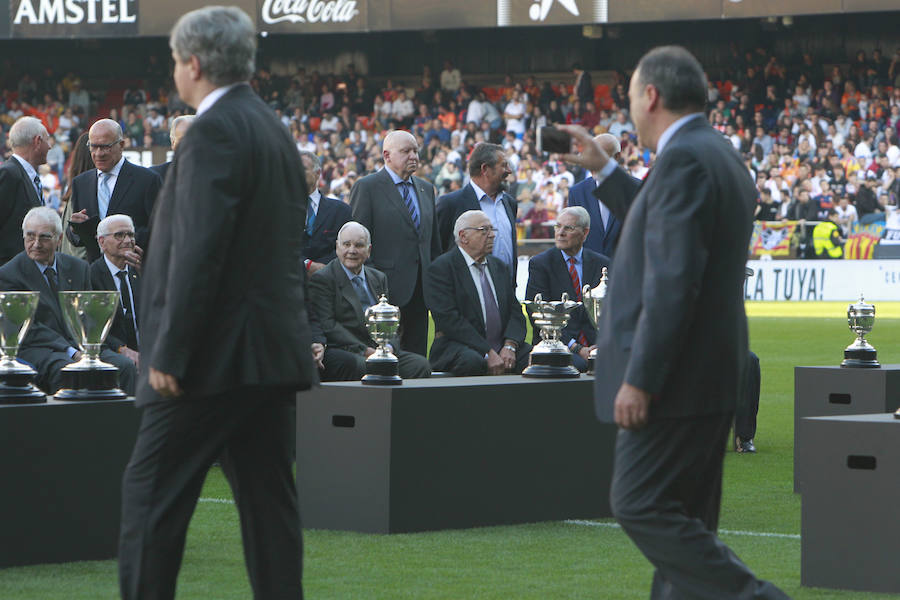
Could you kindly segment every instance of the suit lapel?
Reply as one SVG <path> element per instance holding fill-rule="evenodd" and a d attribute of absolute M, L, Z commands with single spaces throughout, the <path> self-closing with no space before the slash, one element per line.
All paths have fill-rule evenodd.
<path fill-rule="evenodd" d="M 43 206 L 43 199 L 39 197 L 35 188 L 34 182 L 30 180 L 27 173 L 24 168 L 15 157 L 10 156 L 8 162 L 14 163 L 20 174 L 20 176 L 27 191 L 26 193 L 31 200 L 32 206 Z"/>
<path fill-rule="evenodd" d="M 333 272 L 332 274 L 337 282 L 342 297 L 348 302 L 355 312 L 358 323 L 364 323 L 364 311 L 357 295 L 355 289 L 337 259 L 330 263 Z"/>
<path fill-rule="evenodd" d="M 86 192 L 87 204 L 81 208 L 86 208 L 88 216 L 99 215 L 99 207 L 97 195 L 98 193 L 98 185 L 99 173 L 97 169 L 90 170 L 91 176 L 87 177 L 85 183 L 87 187 Z"/>
<path fill-rule="evenodd" d="M 34 261 L 22 254 L 22 268 L 27 282 L 30 289 L 38 291 L 44 296 L 50 300 L 48 304 L 59 323 L 63 325 L 65 331 L 68 331 L 59 304 L 58 298 L 53 298 L 51 290 L 46 279 Z M 62 285 L 63 279 L 62 275 L 58 273 L 58 278 L 61 291 L 65 289 Z M 57 267 L 59 268 L 62 262 L 57 256 Z"/>
<path fill-rule="evenodd" d="M 373 273 L 373 269 L 364 265 L 366 276 L 366 281 L 371 292 L 373 293 L 376 303 L 378 302 L 382 294 L 386 295 L 388 291 L 385 286 L 381 285 L 378 278 Z"/>
<path fill-rule="evenodd" d="M 468 210 L 480 210 L 481 208 L 480 204 L 476 196 L 475 191 L 470 182 L 466 187 L 464 193 L 464 203 L 469 205 L 467 207 L 463 205 L 463 209 L 460 213 L 464 212 Z"/>
<path fill-rule="evenodd" d="M 324 201 L 326 200 L 324 195 L 320 195 L 318 210 L 315 216 L 312 235 L 316 234 L 323 228 L 325 223 L 333 210 L 331 203 Z"/>
<path fill-rule="evenodd" d="M 454 251 L 453 261 L 456 263 L 458 272 L 460 273 L 461 284 L 465 299 L 472 304 L 474 309 L 471 311 L 479 316 L 479 320 L 481 327 L 481 333 L 484 334 L 486 326 L 482 309 L 478 300 L 479 294 L 474 282 L 468 265 L 461 251 L 457 247 Z M 464 314 L 467 313 L 460 311 Z"/>
<path fill-rule="evenodd" d="M 415 230 L 415 226 L 403 199 L 397 187 L 394 183 L 386 167 L 382 169 L 381 185 L 384 194 L 395 207 L 401 218 L 409 227 Z M 421 210 L 420 212 L 420 223 L 421 221 Z"/>
<path fill-rule="evenodd" d="M 593 287 L 593 281 L 599 281 L 601 269 L 602 268 L 599 262 L 593 254 L 588 254 L 583 248 L 582 252 L 583 266 L 583 277 L 581 282 L 583 287 L 586 284 Z"/>
<path fill-rule="evenodd" d="M 566 289 L 571 300 L 575 300 L 578 295 L 572 296 L 576 293 L 569 273 L 569 266 L 567 262 L 564 258 L 560 250 L 555 248 L 551 250 L 551 259 L 552 263 L 551 271 L 557 279 L 557 282 L 561 289 Z M 554 301 L 561 300 L 561 298 L 550 298 Z"/>
<path fill-rule="evenodd" d="M 502 262 L 491 255 L 487 255 L 487 259 L 491 280 L 493 283 L 495 300 L 497 303 L 501 321 L 501 327 L 505 324 L 506 318 L 509 314 L 509 308 L 506 304 L 507 294 L 503 292 L 507 289 L 503 286 L 509 285 L 509 282 L 499 277 L 501 269 Z"/>
<path fill-rule="evenodd" d="M 430 190 L 425 187 L 431 185 L 418 177 L 412 176 L 411 180 L 414 184 L 417 196 L 420 221 L 420 237 L 421 231 L 430 228 L 433 218 L 433 202 L 426 202 L 422 199 L 426 198 Z M 412 219 L 410 216 L 410 223 L 412 223 Z M 405 203 L 403 209 L 406 210 Z"/>
<path fill-rule="evenodd" d="M 133 173 L 129 162 L 125 160 L 117 177 L 115 186 L 111 197 L 107 211 L 107 215 L 116 214 L 119 207 L 133 182 Z"/>

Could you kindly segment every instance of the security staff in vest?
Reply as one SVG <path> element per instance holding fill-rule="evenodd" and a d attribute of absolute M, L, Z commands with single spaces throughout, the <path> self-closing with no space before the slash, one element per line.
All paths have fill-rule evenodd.
<path fill-rule="evenodd" d="M 813 240 L 816 258 L 823 259 L 839 259 L 843 257 L 843 246 L 845 241 L 840 234 L 841 230 L 837 222 L 839 218 L 836 210 L 833 208 L 828 209 L 828 220 L 819 223 L 813 230 Z"/>

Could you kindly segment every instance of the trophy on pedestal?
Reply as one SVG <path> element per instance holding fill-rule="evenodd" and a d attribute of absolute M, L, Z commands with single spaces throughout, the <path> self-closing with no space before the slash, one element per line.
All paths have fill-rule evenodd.
<path fill-rule="evenodd" d="M 366 359 L 366 374 L 361 380 L 363 384 L 372 385 L 399 385 L 403 383 L 399 375 L 399 365 L 398 358 L 387 349 L 388 342 L 396 336 L 399 327 L 400 315 L 399 308 L 388 303 L 386 295 L 382 294 L 377 304 L 371 306 L 366 310 L 365 315 L 367 330 L 377 345 L 376 351 Z"/>
<path fill-rule="evenodd" d="M 529 365 L 521 374 L 526 377 L 541 378 L 576 378 L 581 375 L 573 365 L 570 351 L 560 340 L 561 330 L 566 326 L 573 311 L 583 304 L 569 300 L 568 294 L 563 293 L 560 301 L 543 301 L 541 294 L 536 294 L 533 301 L 525 302 L 526 308 L 533 319 L 535 326 L 540 327 L 540 334 L 542 341 L 533 348 L 529 357 Z"/>
<path fill-rule="evenodd" d="M 118 387 L 119 375 L 117 367 L 100 360 L 101 346 L 109 331 L 119 302 L 119 291 L 61 291 L 58 296 L 65 321 L 74 337 L 80 344 L 82 351 L 82 357 L 78 362 L 68 365 L 61 370 L 62 378 L 62 387 L 55 395 L 56 400 L 114 400 L 123 399 L 128 396 Z"/>
<path fill-rule="evenodd" d="M 582 301 L 591 322 L 596 330 L 602 311 L 602 306 L 607 292 L 608 284 L 608 267 L 602 267 L 601 278 L 598 284 L 595 288 L 591 289 L 589 285 L 585 285 L 582 291 Z M 594 374 L 595 362 L 598 348 L 594 348 L 589 354 L 588 363 L 588 374 Z"/>
<path fill-rule="evenodd" d="M 37 374 L 34 369 L 16 360 L 18 348 L 27 333 L 39 301 L 40 293 L 27 291 L 0 292 L 0 404 L 33 404 L 46 402 L 46 395 L 32 384 L 32 380 Z"/>
<path fill-rule="evenodd" d="M 848 305 L 847 313 L 849 329 L 857 334 L 857 339 L 844 350 L 844 358 L 840 367 L 851 368 L 880 368 L 880 363 L 876 360 L 877 352 L 865 339 L 865 335 L 872 331 L 875 318 L 875 306 L 865 302 L 861 293 L 858 303 Z"/>

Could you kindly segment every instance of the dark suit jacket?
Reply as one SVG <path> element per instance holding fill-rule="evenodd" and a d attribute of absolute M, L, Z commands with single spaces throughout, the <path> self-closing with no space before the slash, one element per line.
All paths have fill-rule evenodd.
<path fill-rule="evenodd" d="M 106 215 L 125 214 L 131 217 L 134 222 L 137 244 L 146 250 L 149 233 L 150 218 L 161 184 L 159 176 L 148 169 L 125 161 L 120 169 Z M 99 219 L 97 195 L 98 177 L 96 169 L 92 169 L 75 177 L 72 182 L 72 191 L 73 213 L 87 208 L 87 216 Z M 75 246 L 84 246 L 91 262 L 100 257 L 100 251 L 95 238 L 98 221 L 96 219 L 80 225 L 71 225 L 66 234 Z"/>
<path fill-rule="evenodd" d="M 310 295 L 329 346 L 355 353 L 363 353 L 368 346 L 375 349 L 376 345 L 365 326 L 364 311 L 353 286 L 342 268 L 339 260 L 335 259 L 311 276 L 309 280 Z M 373 298 L 377 301 L 381 294 L 388 294 L 388 283 L 385 275 L 372 267 L 364 266 L 366 281 Z"/>
<path fill-rule="evenodd" d="M 312 236 L 307 237 L 304 252 L 304 257 L 320 263 L 326 264 L 336 258 L 335 245 L 339 229 L 352 218 L 350 206 L 339 200 L 321 195 L 313 227 Z"/>
<path fill-rule="evenodd" d="M 67 352 L 69 347 L 79 348 L 63 317 L 59 304 L 51 299 L 51 292 L 47 281 L 34 261 L 23 251 L 18 254 L 0 269 L 0 291 L 40 291 L 40 299 L 34 318 L 19 350 L 18 356 L 33 365 L 40 371 L 53 352 Z M 90 279 L 88 263 L 80 259 L 56 252 L 58 276 L 58 284 L 60 291 L 79 291 L 92 289 Z"/>
<path fill-rule="evenodd" d="M 172 163 L 172 161 L 168 161 L 157 165 L 153 165 L 148 168 L 151 171 L 155 173 L 159 176 L 161 183 L 165 182 L 168 170 Z"/>
<path fill-rule="evenodd" d="M 43 202 L 38 196 L 33 183 L 28 177 L 25 170 L 15 157 L 11 156 L 0 167 L 0 264 L 4 264 L 17 254 L 23 250 L 23 244 L 22 223 L 27 212 L 34 207 L 42 206 Z"/>
<path fill-rule="evenodd" d="M 444 252 L 457 247 L 453 234 L 454 225 L 459 216 L 469 210 L 482 210 L 476 197 L 474 189 L 470 183 L 460 189 L 443 196 L 438 199 L 436 210 L 437 214 L 438 226 L 442 248 Z M 517 208 L 517 201 L 509 194 L 504 193 L 502 199 L 511 227 L 511 237 L 510 241 L 513 254 L 513 265 L 517 264 L 516 216 Z"/>
<path fill-rule="evenodd" d="M 532 257 L 529 262 L 529 276 L 524 298 L 533 299 L 536 294 L 540 293 L 543 300 L 560 300 L 563 293 L 567 293 L 571 301 L 579 298 L 573 286 L 568 267 L 560 250 L 554 247 Z M 610 259 L 587 248 L 583 248 L 582 257 L 583 262 L 581 286 L 590 285 L 592 289 L 600 282 L 603 267 L 609 267 Z M 579 331 L 583 332 L 591 345 L 595 342 L 596 330 L 589 318 L 585 309 L 582 307 L 574 311 L 566 327 L 562 331 L 561 340 L 565 345 L 572 339 L 577 339 Z M 536 345 L 540 340 L 539 330 L 535 328 L 532 343 Z"/>
<path fill-rule="evenodd" d="M 420 227 L 417 231 L 399 191 L 386 168 L 358 180 L 351 189 L 350 202 L 353 219 L 370 229 L 372 241 L 371 265 L 386 274 L 390 285 L 390 303 L 402 307 L 409 303 L 416 288 L 420 271 L 424 275 L 430 266 L 432 260 L 442 253 L 435 215 L 434 190 L 431 182 L 412 176 L 419 202 Z"/>
<path fill-rule="evenodd" d="M 589 233 L 583 246 L 613 259 L 617 241 L 620 233 L 622 221 L 611 211 L 605 229 L 602 224 L 598 200 L 594 193 L 597 186 L 594 178 L 590 176 L 569 189 L 568 206 L 583 206 L 589 212 L 591 227 Z M 640 181 L 629 176 L 618 168 L 610 177 L 627 177 L 621 184 L 627 187 L 633 188 L 632 197 L 640 185 Z"/>
<path fill-rule="evenodd" d="M 726 413 L 733 410 L 739 396 L 748 350 L 747 322 L 744 310 L 743 283 L 753 206 L 756 196 L 754 185 L 734 148 L 700 116 L 682 126 L 663 149 L 653 169 L 628 210 L 613 267 L 597 337 L 596 390 L 597 413 L 601 420 L 612 420 L 615 395 L 623 380 L 654 395 L 650 408 L 650 419 Z M 597 189 L 597 196 L 623 209 L 630 203 L 630 193 L 621 177 L 608 179 Z"/>
<path fill-rule="evenodd" d="M 425 300 L 434 320 L 436 336 L 431 349 L 430 360 L 436 363 L 448 341 L 460 343 L 482 354 L 488 353 L 491 348 L 486 338 L 485 323 L 477 290 L 462 252 L 457 249 L 443 254 L 435 260 L 425 277 Z M 519 301 L 516 297 L 506 264 L 489 254 L 487 260 L 491 278 L 495 288 L 501 324 L 504 330 L 504 338 L 513 340 L 519 344 L 523 343 L 526 333 L 526 325 Z"/>
<path fill-rule="evenodd" d="M 125 314 L 122 302 L 120 297 L 118 308 L 106 340 L 111 349 L 117 350 L 124 345 L 135 351 L 139 350 L 137 341 L 126 327 L 126 319 L 131 320 L 130 316 Z M 103 256 L 90 265 L 91 289 L 98 290 L 107 290 L 114 291 L 118 289 Z M 129 267 L 128 274 L 133 294 L 133 301 L 139 311 L 140 285 L 140 277 L 136 271 Z"/>
<path fill-rule="evenodd" d="M 189 396 L 209 396 L 248 386 L 267 386 L 297 389 L 309 388 L 314 376 L 304 298 L 301 257 L 306 205 L 296 200 L 307 193 L 300 156 L 285 127 L 246 83 L 233 87 L 208 110 L 196 118 L 179 145 L 154 217 L 152 242 L 145 256 L 140 310 L 142 363 L 175 377 Z M 138 405 L 169 400 L 155 393 L 147 383 L 147 369 L 142 369 L 137 392 Z"/>

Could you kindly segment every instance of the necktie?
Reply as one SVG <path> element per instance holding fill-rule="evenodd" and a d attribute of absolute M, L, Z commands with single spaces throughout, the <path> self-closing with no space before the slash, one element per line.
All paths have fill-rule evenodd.
<path fill-rule="evenodd" d="M 416 229 L 418 230 L 420 226 L 420 221 L 418 209 L 414 200 L 410 189 L 409 189 L 412 184 L 408 182 L 400 182 L 399 184 L 402 197 L 403 197 L 406 207 L 409 212 Z"/>
<path fill-rule="evenodd" d="M 568 261 L 569 263 L 569 274 L 576 293 L 575 296 L 576 301 L 581 301 L 582 297 L 582 292 L 579 277 L 575 265 L 576 260 L 575 257 L 569 257 Z M 579 331 L 577 338 L 578 343 L 584 346 L 589 346 L 588 341 L 583 332 Z"/>
<path fill-rule="evenodd" d="M 116 277 L 120 280 L 120 291 L 124 316 L 125 316 L 125 326 L 129 339 L 127 345 L 133 349 L 137 349 L 137 330 L 136 323 L 135 308 L 132 302 L 127 281 L 127 270 L 121 270 L 116 273 Z"/>
<path fill-rule="evenodd" d="M 313 209 L 312 199 L 308 198 L 307 214 L 306 229 L 307 235 L 311 236 L 312 234 L 316 217 L 316 214 Z"/>
<path fill-rule="evenodd" d="M 35 175 L 34 179 L 34 183 L 38 198 L 41 205 L 43 205 L 44 201 L 42 193 L 42 184 L 39 175 Z"/>
<path fill-rule="evenodd" d="M 111 193 L 108 187 L 108 182 L 110 177 L 109 173 L 101 172 L 98 183 L 98 211 L 101 219 L 106 218 L 110 200 Z"/>
<path fill-rule="evenodd" d="M 57 273 L 53 267 L 49 267 L 45 269 L 44 274 L 48 282 L 54 301 L 58 304 L 59 301 L 58 296 L 59 291 Z"/>
<path fill-rule="evenodd" d="M 350 279 L 364 311 L 372 305 L 369 295 L 361 276 L 357 275 Z"/>
<path fill-rule="evenodd" d="M 480 275 L 480 282 L 482 293 L 484 299 L 485 317 L 485 328 L 486 338 L 489 344 L 494 350 L 499 352 L 503 344 L 503 340 L 500 322 L 500 315 L 498 305 L 489 282 L 486 262 L 474 265 L 479 269 Z"/>

